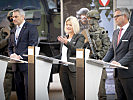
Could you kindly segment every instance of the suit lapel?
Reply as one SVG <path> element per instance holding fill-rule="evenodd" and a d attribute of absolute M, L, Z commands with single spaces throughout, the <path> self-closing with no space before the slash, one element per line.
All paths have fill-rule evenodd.
<path fill-rule="evenodd" d="M 77 35 L 78 34 L 74 34 L 70 42 L 71 42 L 75 41 L 75 39 Z M 66 35 L 67 39 L 69 36 L 70 35 Z"/>
<path fill-rule="evenodd" d="M 123 39 L 124 41 L 124 38 L 128 35 L 130 28 L 130 26 L 129 26 L 121 38 L 117 47 L 118 48 L 122 42 Z"/>
<path fill-rule="evenodd" d="M 114 43 L 114 47 L 117 48 L 117 42 L 119 31 L 119 29 L 117 29 L 114 35 L 115 35 L 113 39 Z"/>

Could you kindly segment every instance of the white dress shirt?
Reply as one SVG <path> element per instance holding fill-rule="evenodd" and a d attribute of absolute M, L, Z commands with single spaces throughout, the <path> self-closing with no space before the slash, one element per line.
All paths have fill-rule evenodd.
<path fill-rule="evenodd" d="M 61 60 L 65 62 L 67 62 L 67 52 L 68 48 L 64 45 L 62 47 L 62 53 Z M 70 39 L 66 39 L 70 42 L 72 40 Z"/>
<path fill-rule="evenodd" d="M 122 31 L 120 39 L 121 39 L 123 35 L 129 26 L 129 21 L 127 24 L 122 27 Z M 121 28 L 119 27 L 118 27 L 119 29 Z"/>
<path fill-rule="evenodd" d="M 25 19 L 20 25 L 19 27 L 17 24 L 16 28 L 15 37 L 16 45 L 17 43 L 17 41 L 21 30 L 25 22 Z"/>

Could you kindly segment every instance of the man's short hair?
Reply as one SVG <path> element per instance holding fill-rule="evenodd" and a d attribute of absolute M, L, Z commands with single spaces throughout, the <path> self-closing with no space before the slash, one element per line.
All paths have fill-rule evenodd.
<path fill-rule="evenodd" d="M 19 12 L 21 16 L 22 15 L 25 16 L 25 13 L 23 9 L 17 8 L 18 9 L 14 9 L 13 12 Z"/>
<path fill-rule="evenodd" d="M 127 16 L 128 20 L 130 19 L 130 12 L 128 8 L 117 8 L 116 7 L 115 12 L 118 11 L 122 12 L 120 13 Z"/>

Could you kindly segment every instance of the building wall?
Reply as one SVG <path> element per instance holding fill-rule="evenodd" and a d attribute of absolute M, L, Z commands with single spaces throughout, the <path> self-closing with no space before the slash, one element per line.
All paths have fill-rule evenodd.
<path fill-rule="evenodd" d="M 133 0 L 117 0 L 117 4 L 116 5 L 118 8 L 123 7 L 127 7 L 129 9 L 133 9 Z"/>

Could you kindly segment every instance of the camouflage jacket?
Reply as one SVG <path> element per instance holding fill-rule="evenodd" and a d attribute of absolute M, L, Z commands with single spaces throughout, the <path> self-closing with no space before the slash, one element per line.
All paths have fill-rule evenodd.
<path fill-rule="evenodd" d="M 95 31 L 88 30 L 88 34 L 90 34 L 90 37 L 93 44 L 93 46 L 95 50 L 96 56 L 97 54 L 98 59 L 102 59 L 104 57 L 108 50 L 110 46 L 110 40 L 108 36 L 108 30 L 107 32 L 104 28 L 100 27 L 97 27 L 95 30 Z"/>

